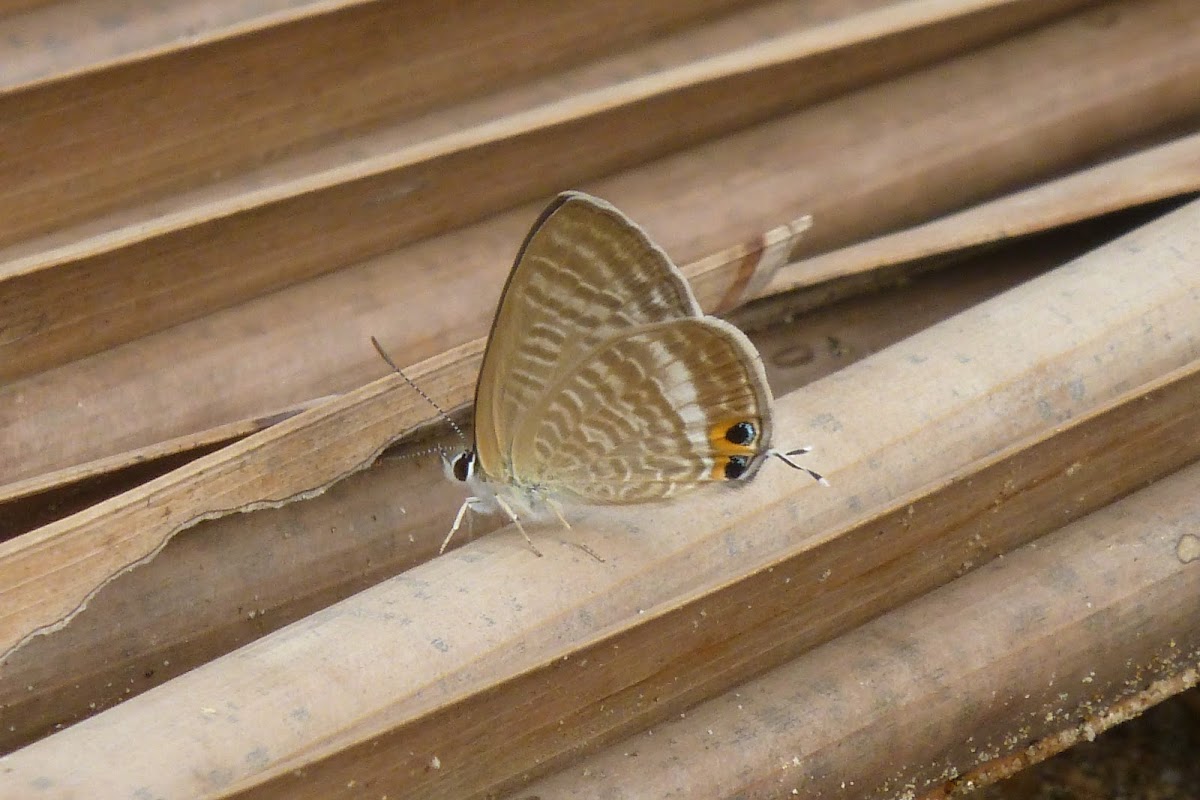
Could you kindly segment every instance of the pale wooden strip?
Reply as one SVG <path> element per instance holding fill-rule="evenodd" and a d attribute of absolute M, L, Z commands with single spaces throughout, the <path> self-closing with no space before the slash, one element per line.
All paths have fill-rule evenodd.
<path fill-rule="evenodd" d="M 438 454 L 428 453 L 410 458 L 382 457 L 372 468 L 314 498 L 248 514 L 235 514 L 202 522 L 177 534 L 152 560 L 109 583 L 70 624 L 48 636 L 35 637 L 0 666 L 0 755 L 126 700 L 320 609 L 433 558 L 463 498 L 462 486 L 446 478 Z M 478 517 L 462 535 L 464 542 L 494 529 L 500 521 Z M 429 442 L 441 444 L 453 452 L 464 446 L 451 435 Z"/>
<path fill-rule="evenodd" d="M 0 545 L 0 571 L 7 602 L 0 604 L 0 653 L 7 655 L 19 643 L 50 631 L 84 609 L 88 600 L 111 579 L 153 557 L 177 532 L 210 518 L 279 505 L 319 494 L 333 483 L 369 465 L 389 442 L 433 417 L 432 409 L 413 403 L 411 387 L 394 374 L 307 411 L 120 496 Z M 448 372 L 452 378 L 470 352 L 477 359 L 482 351 L 470 345 L 415 368 L 411 377 L 422 382 L 432 396 L 443 396 Z M 443 399 L 450 408 L 470 398 L 460 382 L 449 387 L 460 393 Z M 319 458 L 314 457 L 313 442 L 319 443 Z"/>
<path fill-rule="evenodd" d="M 480 97 L 469 97 L 452 104 L 454 91 L 417 115 L 401 115 L 396 108 L 375 128 L 346 135 L 341 140 L 289 158 L 274 158 L 271 163 L 212 185 L 206 183 L 161 202 L 148 203 L 66 230 L 24 241 L 4 249 L 6 269 L 18 274 L 105 252 L 208 219 L 231 216 L 249 208 L 336 186 L 340 182 L 408 166 L 415 157 L 447 153 L 520 130 L 504 125 L 506 118 L 540 112 L 556 122 L 564 117 L 554 104 L 575 98 L 619 95 L 621 86 L 656 85 L 668 90 L 679 81 L 655 81 L 661 73 L 679 76 L 691 75 L 694 63 L 727 54 L 731 47 L 752 48 L 764 46 L 757 29 L 772 21 L 784 30 L 828 22 L 820 14 L 789 19 L 782 8 L 772 8 L 773 17 L 762 21 L 749 12 L 716 23 L 672 32 L 661 40 L 620 55 L 610 56 L 510 87 L 500 86 Z M 421 73 L 420 65 L 409 60 L 407 69 Z"/>
<path fill-rule="evenodd" d="M 798 246 L 802 236 L 812 227 L 812 216 L 806 215 L 787 224 L 773 228 L 754 240 L 698 261 L 689 267 L 686 273 L 691 281 L 702 289 L 709 289 L 698 294 L 698 299 L 703 307 L 716 314 L 739 307 L 749 297 L 756 296 L 762 287 L 778 269 L 786 265 L 792 251 Z M 725 293 L 719 297 L 710 289 L 715 286 L 726 286 Z"/>
<path fill-rule="evenodd" d="M 990 783 L 1100 733 L 1200 681 L 1200 564 L 1178 555 L 1195 535 L 1194 520 L 1200 512 L 1200 465 L 1193 465 L 1114 505 L 1098 511 L 769 673 L 614 745 L 512 795 L 516 798 L 591 800 L 619 797 L 746 797 L 798 795 L 811 798 L 856 797 L 945 797 Z"/>
<path fill-rule="evenodd" d="M 155 3 L 138 0 L 63 0 L 41 3 L 37 11 L 0 19 L 0 62 L 6 65 L 0 92 L 22 89 L 48 81 L 60 81 L 181 50 L 192 49 L 271 28 L 348 10 L 363 4 L 365 0 L 307 0 L 289 3 L 273 0 L 211 4 L 201 7 L 178 0 Z M 702 19 L 700 27 L 711 31 L 705 38 L 721 40 L 720 49 L 736 46 L 740 37 L 751 34 L 755 39 L 783 24 L 805 22 L 812 24 L 877 9 L 889 0 L 824 0 L 789 9 L 787 2 L 749 3 L 726 2 L 681 9 L 640 6 L 639 15 L 666 29 Z M 972 0 L 972 6 L 948 7 L 946 13 L 959 15 L 987 8 Z M 45 41 L 70 42 L 71 47 L 42 47 Z M 992 6 L 1007 4 L 1012 0 L 989 0 Z M 495 13 L 495 9 L 478 8 L 475 14 Z M 483 24 L 500 25 L 498 17 Z M 704 55 L 693 51 L 688 60 Z M 619 14 L 623 10 L 615 8 L 606 13 Z M 533 17 L 534 11 L 527 7 L 525 14 Z M 702 46 L 703 39 L 688 44 Z M 721 14 L 720 20 L 704 19 Z M 435 15 L 440 9 L 429 7 Z"/>
<path fill-rule="evenodd" d="M 1183 101 L 1195 102 L 1199 60 L 1186 49 L 1200 44 L 1186 27 L 1198 19 L 1176 2 L 1139 5 L 1139 12 L 1096 21 L 1087 15 L 959 61 L 862 92 L 584 187 L 615 203 L 646 228 L 677 261 L 686 263 L 813 211 L 815 226 L 800 242 L 819 250 L 909 224 L 995 195 L 1001 186 L 1017 185 L 1097 156 L 1094 150 L 1137 135 L 1148 121 L 1174 116 Z M 364 343 L 373 332 L 412 362 L 484 333 L 512 253 L 538 209 L 532 206 L 446 236 L 141 340 L 101 355 L 0 388 L 0 432 L 12 445 L 0 455 L 0 473 L 6 481 L 104 456 L 350 388 L 379 374 L 376 356 Z M 730 285 L 697 282 L 698 294 L 719 299 Z M 1062 73 L 1061 83 L 1026 81 L 1028 71 Z M 280 259 L 304 230 L 288 230 Z M 541 157 L 522 160 L 522 169 L 538 169 Z M 1045 118 L 1047 106 L 1061 109 L 1061 117 Z M 206 242 L 232 265 L 239 260 Z"/>
<path fill-rule="evenodd" d="M 574 533 L 608 559 L 602 566 L 572 546 L 543 547 L 546 557 L 535 559 L 514 531 L 489 536 L 413 570 L 7 758 L 21 788 L 53 775 L 52 797 L 140 786 L 157 793 L 196 796 L 320 796 L 358 781 L 408 797 L 465 797 L 554 762 L 567 747 L 598 742 L 662 716 L 926 591 L 1035 534 L 1018 521 L 1051 511 L 1048 527 L 1086 512 L 1112 495 L 1080 492 L 1107 474 L 1113 495 L 1192 457 L 1196 441 L 1179 435 L 1195 426 L 1194 383 L 1199 352 L 1196 260 L 1199 205 L 1190 206 L 1076 262 L 1002 295 L 779 401 L 778 429 L 817 446 L 835 489 L 821 490 L 783 469 L 769 470 L 736 496 L 720 492 L 668 506 L 639 509 L 634 517 L 576 512 Z M 1149 402 L 1129 389 L 1160 380 Z M 585 653 L 563 661 L 565 652 L 591 642 Z M 126 747 L 134 729 L 145 745 Z"/>
<path fill-rule="evenodd" d="M 9 306 L 9 322 L 0 333 L 0 379 L 28 374 L 327 271 L 421 237 L 473 221 L 500 208 L 735 130 L 860 84 L 955 53 L 1077 4 L 1079 0 L 1045 2 L 977 0 L 965 7 L 938 2 L 909 2 L 815 28 L 804 28 L 729 53 L 627 79 L 615 71 L 606 85 L 545 103 L 517 108 L 424 140 L 376 152 L 356 139 L 333 149 L 345 157 L 272 181 L 256 176 L 230 195 L 49 248 L 18 244 L 5 255 L 0 302 Z M 18 198 L 15 189 L 6 223 L 15 230 L 23 223 L 49 228 L 62 197 Z M 103 194 L 97 203 L 112 203 L 115 191 L 93 174 L 84 184 Z M 172 162 L 166 179 L 177 190 L 185 180 Z M 29 157 L 53 159 L 57 150 L 46 142 Z M 212 172 L 211 159 L 195 155 L 187 160 Z M 135 187 L 139 196 L 155 189 L 147 176 Z M 677 124 L 679 108 L 687 109 L 687 125 Z M 38 163 L 24 163 L 21 174 L 38 171 Z M 290 132 L 308 125 L 274 123 Z M 86 204 L 75 193 L 71 200 L 79 210 Z M 13 109 L 15 119 L 37 120 Z M 189 142 L 201 140 L 188 125 Z M 182 110 L 171 118 L 190 119 Z M 254 131 L 271 127 L 256 121 Z"/>
<path fill-rule="evenodd" d="M 647 565 L 641 580 L 658 583 L 668 574 L 678 595 L 657 606 L 625 606 L 628 622 L 598 626 L 594 602 L 577 612 L 587 621 L 562 625 L 577 632 L 578 646 L 564 648 L 561 628 L 538 634 L 547 649 L 537 667 L 518 673 L 510 650 L 499 647 L 491 665 L 473 665 L 358 724 L 344 723 L 317 745 L 217 796 L 287 798 L 304 791 L 315 797 L 365 775 L 377 776 L 381 785 L 409 797 L 450 798 L 491 795 L 599 743 L 669 719 L 687 707 L 952 580 L 1199 457 L 1200 441 L 1187 435 L 1200 421 L 1193 399 L 1200 386 L 1200 360 L 1075 421 L 1011 445 L 907 496 L 898 497 L 844 527 L 812 535 L 815 526 L 799 525 L 810 537 L 786 558 L 756 565 L 739 579 L 718 581 L 716 589 Z M 718 527 L 723 546 L 750 545 L 766 529 L 783 536 L 780 518 L 747 531 L 747 510 L 736 521 Z M 678 519 L 677 526 L 694 525 L 697 515 L 721 513 L 702 506 Z M 532 661 L 529 638 L 521 638 L 513 649 Z M 626 604 L 630 582 L 619 582 L 611 590 Z M 730 560 L 730 550 L 714 550 L 705 561 Z M 1140 437 L 1133 446 L 1120 446 L 1128 431 Z M 437 708 L 424 704 L 446 692 Z M 811 496 L 803 512 L 822 504 Z M 442 768 L 429 769 L 435 755 Z M 695 565 L 695 552 L 682 559 Z"/>
<path fill-rule="evenodd" d="M 305 408 L 317 405 L 330 398 L 319 398 L 300 406 L 249 420 L 243 420 L 61 470 L 0 486 L 0 542 L 61 519 L 161 476 L 195 459 L 293 416 Z"/>
<path fill-rule="evenodd" d="M 134 466 L 240 439 L 288 419 L 305 410 L 322 404 L 334 398 L 324 397 L 308 401 L 298 406 L 260 417 L 242 420 L 184 436 L 155 443 L 146 447 L 89 462 L 73 467 L 43 474 L 21 481 L 0 485 L 0 505 L 33 495 L 56 491 Z"/>
<path fill-rule="evenodd" d="M 503 87 L 523 78 L 631 47 L 655 31 L 688 24 L 729 6 L 732 0 L 705 0 L 688 4 L 622 1 L 603 5 L 540 2 L 540 9 L 490 4 L 466 15 L 433 0 L 352 4 L 334 14 L 314 5 L 309 16 L 194 48 L 178 47 L 115 67 L 0 95 L 0 117 L 7 119 L 5 142 L 22 157 L 0 164 L 0 242 L 9 244 L 107 211 L 153 200 L 187 187 L 209 184 L 223 176 L 320 147 L 323 143 Z"/>
<path fill-rule="evenodd" d="M 358 5 L 367 0 L 306 0 L 297 3 L 286 0 L 260 0 L 198 4 L 180 0 L 61 0 L 57 2 L 39 2 L 34 10 L 0 19 L 0 62 L 5 66 L 0 76 L 0 93 L 25 90 L 45 81 L 60 81 L 154 57 L 173 50 L 198 47 L 289 22 Z"/>
<path fill-rule="evenodd" d="M 883 4 L 886 0 L 856 0 L 852 3 L 821 3 L 799 9 L 787 1 L 764 4 L 703 24 L 671 31 L 628 52 L 606 55 L 576 67 L 562 64 L 550 75 L 535 74 L 515 86 L 500 85 L 479 96 L 480 88 L 454 89 L 452 80 L 438 93 L 428 87 L 431 77 L 415 53 L 409 52 L 403 62 L 406 81 L 417 75 L 424 83 L 425 104 L 413 109 L 356 94 L 364 105 L 388 108 L 377 126 L 364 131 L 345 132 L 336 140 L 292 156 L 279 142 L 268 164 L 258 164 L 215 181 L 206 178 L 165 198 L 150 200 L 140 193 L 138 204 L 5 247 L 1 261 L 29 269 L 103 252 L 201 220 L 237 213 L 258 202 L 267 202 L 308 187 L 324 188 L 340 169 L 365 161 L 403 163 L 403 151 L 519 113 L 532 111 L 574 96 L 592 94 L 733 51 L 763 43 L 764 31 L 777 36 L 789 30 L 825 25 Z M 291 123 L 313 129 L 315 120 L 295 118 Z M 416 88 L 402 85 L 397 89 L 410 100 Z M 450 42 L 442 41 L 441 61 L 453 48 Z M 480 27 L 494 27 L 499 22 L 484 19 Z M 322 37 L 337 36 L 336 32 L 322 31 Z M 523 36 L 509 25 L 514 39 Z M 296 108 L 292 113 L 303 114 L 307 108 Z M 233 172 L 231 163 L 221 172 Z M 339 132 L 346 123 L 339 118 Z"/>
<path fill-rule="evenodd" d="M 1200 191 L 1200 134 L 1193 134 L 978 205 L 930 222 L 783 266 L 767 279 L 759 292 L 749 291 L 740 300 L 816 286 L 829 281 L 863 275 L 882 268 L 1041 231 L 1164 198 Z"/>
<path fill-rule="evenodd" d="M 25 12 L 30 9 L 44 4 L 46 0 L 3 0 L 0 4 L 0 12 L 7 14 L 17 14 Z"/>
<path fill-rule="evenodd" d="M 481 92 L 477 86 L 467 91 L 446 89 L 439 101 L 461 100 L 453 106 L 416 109 L 427 113 L 411 119 L 401 117 L 393 104 L 362 98 L 364 106 L 390 105 L 389 128 L 357 133 L 341 143 L 291 159 L 306 174 L 299 179 L 286 168 L 253 169 L 245 181 L 234 180 L 226 191 L 186 193 L 189 202 L 171 201 L 185 213 L 189 205 L 196 220 L 228 215 L 254 205 L 326 187 L 337 180 L 339 167 L 350 167 L 350 176 L 383 172 L 408 163 L 402 149 L 516 115 L 542 111 L 552 121 L 572 118 L 569 109 L 577 108 L 581 117 L 605 108 L 684 90 L 703 91 L 739 75 L 794 66 L 797 60 L 874 61 L 867 72 L 854 72 L 839 64 L 832 72 L 820 63 L 797 82 L 801 94 L 786 91 L 790 84 L 772 83 L 778 108 L 795 108 L 807 100 L 956 53 L 1052 19 L 1089 2 L 1076 0 L 1036 3 L 1026 0 L 920 0 L 896 3 L 880 0 L 828 1 L 799 8 L 787 2 L 761 4 L 704 24 L 682 27 L 635 49 L 511 87 L 499 87 L 482 98 L 459 99 L 457 95 Z M 74 253 L 87 255 L 179 227 L 189 221 L 183 213 L 165 213 L 157 201 L 142 209 L 143 216 L 108 224 L 110 236 L 95 236 L 89 246 L 74 242 Z M 71 257 L 71 252 L 45 246 L 64 237 L 59 233 L 5 250 L 14 272 L 59 263 Z M 407 52 L 405 75 L 431 80 L 414 52 Z M 742 86 L 734 86 L 725 99 L 744 105 Z M 478 27 L 495 28 L 502 20 L 484 18 Z M 315 128 L 315 121 L 294 119 L 291 124 Z M 554 109 L 555 102 L 566 99 L 576 102 Z M 275 142 L 274 151 L 288 152 L 283 142 Z M 513 30 L 511 39 L 533 36 Z M 313 3 L 302 8 L 318 11 L 321 5 Z M 398 88 L 407 98 L 415 89 Z M 529 24 L 526 13 L 514 21 Z M 854 53 L 863 46 L 880 50 Z M 620 15 L 620 9 L 610 8 L 605 13 Z M 445 49 L 462 46 L 443 41 Z M 662 19 L 650 23 L 667 28 Z M 155 69 L 172 79 L 166 68 Z M 373 18 L 370 24 L 390 24 Z M 14 133 L 14 146 L 23 143 Z M 339 117 L 339 131 L 347 121 Z"/>

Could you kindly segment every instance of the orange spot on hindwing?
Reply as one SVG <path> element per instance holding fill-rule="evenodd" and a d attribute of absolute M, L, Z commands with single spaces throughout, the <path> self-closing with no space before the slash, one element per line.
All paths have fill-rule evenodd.
<path fill-rule="evenodd" d="M 712 480 L 731 480 L 739 478 L 748 468 L 753 458 L 759 453 L 761 427 L 758 419 L 726 419 L 719 421 L 709 428 L 709 439 L 715 459 L 711 475 Z"/>

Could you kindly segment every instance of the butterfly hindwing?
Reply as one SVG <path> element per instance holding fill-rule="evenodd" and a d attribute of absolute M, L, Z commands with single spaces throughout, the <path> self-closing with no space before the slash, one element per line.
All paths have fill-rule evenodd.
<path fill-rule="evenodd" d="M 771 436 L 771 397 L 760 360 L 745 335 L 721 319 L 689 317 L 636 326 L 605 339 L 543 395 L 518 430 L 512 461 L 513 474 L 522 484 L 538 486 L 551 495 L 591 504 L 633 503 L 661 499 L 706 482 L 751 477 L 766 456 Z"/>

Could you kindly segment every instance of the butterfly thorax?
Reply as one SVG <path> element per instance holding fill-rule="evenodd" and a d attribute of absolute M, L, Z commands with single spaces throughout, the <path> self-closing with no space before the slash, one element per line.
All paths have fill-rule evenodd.
<path fill-rule="evenodd" d="M 501 479 L 490 478 L 480 467 L 480 461 L 475 450 L 466 450 L 453 459 L 445 462 L 447 476 L 465 484 L 474 501 L 473 506 L 479 510 L 499 510 L 504 503 L 496 498 L 503 496 L 503 501 L 530 516 L 541 516 L 547 510 L 548 500 L 547 487 L 537 482 L 523 481 L 512 476 Z"/>

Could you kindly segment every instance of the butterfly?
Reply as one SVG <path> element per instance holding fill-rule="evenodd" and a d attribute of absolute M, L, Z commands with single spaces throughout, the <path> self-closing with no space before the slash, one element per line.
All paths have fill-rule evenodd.
<path fill-rule="evenodd" d="M 810 448 L 781 452 L 770 447 L 773 434 L 772 397 L 760 357 L 747 336 L 724 320 L 704 315 L 682 273 L 642 229 L 609 203 L 576 190 L 559 194 L 536 220 L 519 250 L 496 311 L 475 390 L 474 445 L 447 463 L 454 478 L 467 484 L 472 495 L 464 501 L 439 552 L 443 551 L 469 511 L 504 511 L 537 553 L 520 520 L 548 508 L 569 529 L 561 504 L 621 505 L 664 500 L 710 483 L 742 483 L 751 480 L 771 455 L 825 483 L 819 474 L 790 460 Z"/>

